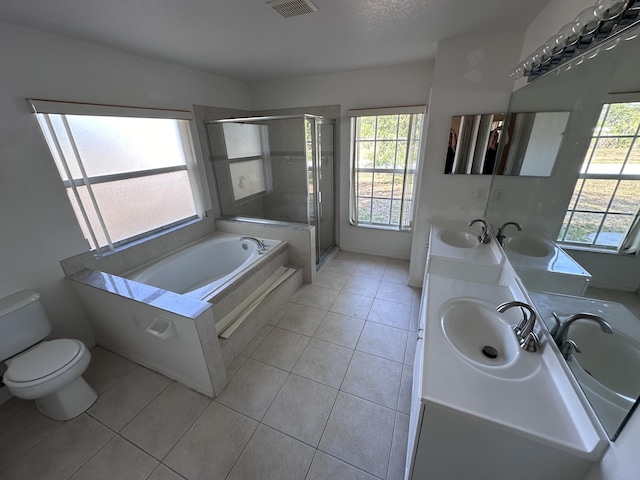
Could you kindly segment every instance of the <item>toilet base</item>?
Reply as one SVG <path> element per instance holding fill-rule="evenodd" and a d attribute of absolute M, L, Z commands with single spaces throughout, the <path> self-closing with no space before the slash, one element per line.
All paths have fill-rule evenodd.
<path fill-rule="evenodd" d="M 55 420 L 66 421 L 71 419 L 79 415 L 88 409 L 96 400 L 98 396 L 96 392 L 90 387 L 81 376 L 61 389 L 51 394 L 36 400 L 36 406 L 42 414 Z"/>

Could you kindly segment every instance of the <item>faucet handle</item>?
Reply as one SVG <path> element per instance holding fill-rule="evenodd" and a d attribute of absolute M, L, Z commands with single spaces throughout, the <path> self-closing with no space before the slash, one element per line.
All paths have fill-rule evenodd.
<path fill-rule="evenodd" d="M 529 352 L 536 352 L 540 342 L 539 338 L 535 332 L 531 331 L 526 337 L 521 340 L 520 344 L 521 348 Z"/>
<path fill-rule="evenodd" d="M 561 348 L 561 352 L 563 356 L 566 360 L 571 360 L 573 356 L 573 352 L 580 353 L 582 352 L 576 343 L 572 339 L 568 339 Z"/>

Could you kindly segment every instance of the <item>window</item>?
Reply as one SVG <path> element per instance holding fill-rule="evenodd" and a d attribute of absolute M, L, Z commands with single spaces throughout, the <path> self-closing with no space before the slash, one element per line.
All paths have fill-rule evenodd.
<path fill-rule="evenodd" d="M 409 107 L 407 108 L 351 111 L 352 119 L 351 224 L 403 230 L 411 230 L 412 206 L 417 168 L 424 107 Z"/>
<path fill-rule="evenodd" d="M 597 124 L 569 205 L 558 240 L 567 243 L 615 250 L 619 249 L 633 224 L 640 202 L 640 103 L 613 103 L 604 105 Z"/>
<path fill-rule="evenodd" d="M 197 182 L 190 171 L 193 164 L 192 148 L 187 119 L 156 117 L 185 116 L 185 112 L 168 112 L 153 110 L 71 104 L 34 100 L 30 103 L 36 113 L 81 228 L 92 250 L 101 251 L 104 246 L 113 251 L 117 245 L 197 217 L 197 211 L 194 193 L 198 191 Z"/>

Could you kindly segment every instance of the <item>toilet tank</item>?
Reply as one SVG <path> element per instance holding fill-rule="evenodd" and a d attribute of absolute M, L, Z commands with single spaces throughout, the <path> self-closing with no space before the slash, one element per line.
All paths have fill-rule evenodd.
<path fill-rule="evenodd" d="M 24 290 L 0 299 L 0 361 L 4 361 L 44 339 L 51 332 L 51 326 L 40 300 L 40 295 L 30 290 Z"/>

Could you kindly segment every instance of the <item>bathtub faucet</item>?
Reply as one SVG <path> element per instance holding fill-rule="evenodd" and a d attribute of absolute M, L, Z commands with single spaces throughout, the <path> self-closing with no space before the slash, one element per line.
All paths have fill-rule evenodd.
<path fill-rule="evenodd" d="M 255 243 L 256 243 L 259 254 L 262 254 L 265 250 L 266 252 L 266 244 L 262 241 L 258 239 L 253 237 L 244 236 L 239 239 L 240 241 L 244 241 L 249 240 Z"/>

